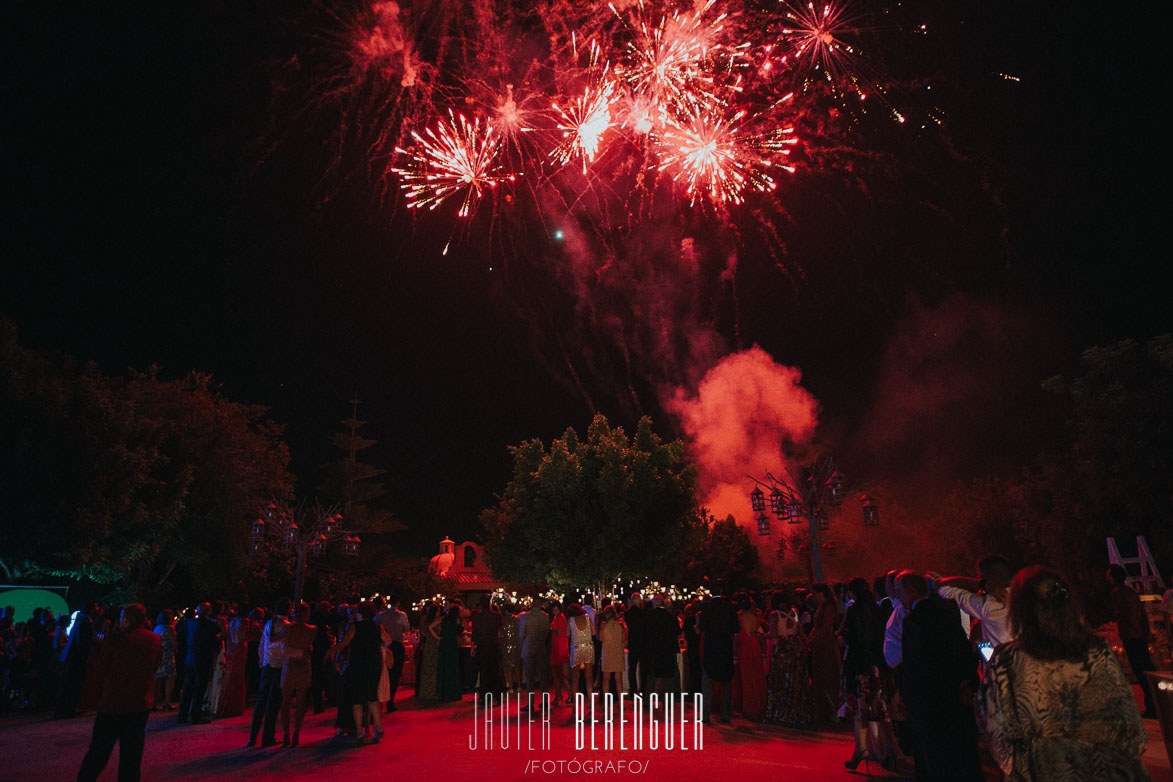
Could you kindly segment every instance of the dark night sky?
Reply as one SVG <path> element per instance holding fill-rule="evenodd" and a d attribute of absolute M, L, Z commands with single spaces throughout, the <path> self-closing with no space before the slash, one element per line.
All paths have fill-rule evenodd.
<path fill-rule="evenodd" d="M 213 373 L 232 399 L 268 405 L 286 427 L 302 489 L 309 492 L 351 394 L 359 392 L 368 435 L 381 441 L 368 460 L 388 469 L 388 506 L 413 528 L 402 537 L 405 549 L 428 554 L 438 537 L 475 535 L 477 515 L 508 476 L 506 445 L 587 424 L 591 411 L 538 361 L 512 300 L 523 273 L 486 257 L 478 240 L 459 241 L 446 257 L 437 252 L 447 237 L 440 218 L 410 223 L 361 181 L 323 189 L 323 160 L 311 132 L 289 133 L 272 109 L 272 67 L 290 56 L 285 3 L 211 2 L 172 7 L 165 4 L 24 4 L 4 10 L 4 267 L 0 313 L 18 325 L 24 345 L 65 350 L 115 373 L 156 363 L 175 376 L 194 368 Z M 810 272 L 797 286 L 748 263 L 739 286 L 738 336 L 744 346 L 759 342 L 780 362 L 799 366 L 823 409 L 824 440 L 841 443 L 875 432 L 885 401 L 884 374 L 901 355 L 899 336 L 934 334 L 959 311 L 995 313 L 975 320 L 1003 333 L 979 338 L 982 361 L 1011 367 L 982 392 L 1001 401 L 986 414 L 1007 424 L 1004 436 L 979 438 L 958 471 L 978 469 L 997 453 L 1025 459 L 1050 424 L 1036 380 L 1071 368 L 1079 348 L 1125 337 L 1145 338 L 1169 330 L 1163 238 L 1168 214 L 1158 179 L 1166 172 L 1156 37 L 1141 25 L 1122 40 L 1104 34 L 1102 9 L 1041 2 L 969 4 L 932 20 L 942 72 L 959 85 L 951 118 L 966 153 L 988 159 L 989 191 L 971 186 L 953 210 L 973 219 L 951 230 L 915 232 L 914 203 L 845 206 L 859 223 L 895 226 L 848 266 L 834 259 L 843 230 L 825 209 L 798 210 L 789 248 Z M 918 245 L 914 261 L 886 266 L 899 244 Z M 948 199 L 951 173 L 942 171 L 937 193 Z M 1020 84 L 990 77 L 996 71 L 1021 76 Z"/>

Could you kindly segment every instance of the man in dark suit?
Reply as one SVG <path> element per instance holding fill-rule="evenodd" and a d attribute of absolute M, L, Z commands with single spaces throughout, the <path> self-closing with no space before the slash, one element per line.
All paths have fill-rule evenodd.
<path fill-rule="evenodd" d="M 901 687 L 907 712 L 907 725 L 913 737 L 917 782 L 981 782 L 985 780 L 978 751 L 978 735 L 972 707 L 972 696 L 977 684 L 977 657 L 961 626 L 959 611 L 955 604 L 930 594 L 926 578 L 907 569 L 896 577 L 897 598 L 909 609 L 903 621 Z"/>
<path fill-rule="evenodd" d="M 543 609 L 543 600 L 535 599 L 530 610 L 523 614 L 519 626 L 519 633 L 527 690 L 527 705 L 521 710 L 540 709 L 544 684 L 549 685 L 548 672 L 550 619 Z M 533 698 L 537 690 L 537 700 Z"/>
<path fill-rule="evenodd" d="M 55 710 L 54 719 L 70 718 L 76 716 L 76 707 L 81 695 L 85 680 L 87 665 L 94 642 L 93 626 L 100 613 L 97 603 L 89 603 L 73 616 L 68 632 L 68 641 L 61 653 L 62 679 Z"/>
<path fill-rule="evenodd" d="M 667 596 L 659 595 L 650 602 L 651 608 L 647 615 L 647 641 L 649 665 L 649 692 L 659 694 L 662 703 L 664 698 L 674 692 L 673 686 L 678 680 L 677 656 L 680 651 L 679 640 L 681 632 L 680 624 L 670 610 L 671 602 Z"/>
<path fill-rule="evenodd" d="M 202 603 L 197 608 L 196 617 L 187 621 L 182 628 L 186 641 L 186 656 L 184 662 L 184 683 L 178 718 L 179 723 L 189 722 L 201 725 L 209 721 L 203 713 L 203 709 L 206 692 L 212 676 L 216 657 L 220 650 L 222 641 L 219 626 L 210 618 L 211 608 L 210 603 Z"/>
<path fill-rule="evenodd" d="M 731 720 L 732 692 L 731 684 L 734 674 L 733 638 L 740 629 L 735 609 L 730 601 L 723 594 L 723 585 L 713 584 L 713 596 L 703 603 L 697 619 L 697 629 L 702 638 L 702 680 L 704 723 L 709 723 L 711 714 L 714 682 L 720 682 L 722 692 L 721 721 L 728 724 Z"/>
<path fill-rule="evenodd" d="M 646 694 L 648 682 L 647 630 L 647 610 L 644 606 L 642 593 L 636 592 L 629 597 L 629 605 L 622 618 L 627 629 L 628 671 L 628 693 L 633 694 Z"/>

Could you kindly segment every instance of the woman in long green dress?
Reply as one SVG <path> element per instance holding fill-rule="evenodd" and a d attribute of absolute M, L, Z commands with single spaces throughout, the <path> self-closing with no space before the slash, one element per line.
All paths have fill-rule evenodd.
<path fill-rule="evenodd" d="M 444 702 L 453 702 L 460 701 L 462 697 L 462 687 L 458 640 L 461 630 L 460 626 L 459 607 L 455 606 L 449 609 L 440 625 L 438 635 L 433 628 L 433 635 L 439 640 L 438 651 L 437 685 L 440 700 Z"/>

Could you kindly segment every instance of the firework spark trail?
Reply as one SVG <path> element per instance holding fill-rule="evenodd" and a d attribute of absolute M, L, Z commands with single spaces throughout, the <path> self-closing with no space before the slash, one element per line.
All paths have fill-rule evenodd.
<path fill-rule="evenodd" d="M 723 101 L 719 94 L 721 73 L 718 64 L 732 69 L 749 44 L 730 45 L 725 43 L 728 14 L 713 12 L 716 0 L 710 0 L 690 13 L 674 12 L 671 16 L 663 15 L 649 24 L 647 8 L 641 1 L 638 6 L 638 18 L 630 27 L 634 37 L 627 47 L 628 65 L 617 67 L 618 76 L 637 94 L 647 99 L 650 105 L 636 120 L 637 129 L 654 126 L 653 118 L 658 118 L 662 127 L 669 113 L 679 114 L 695 111 L 704 105 Z M 613 4 L 608 4 L 611 11 L 623 22 L 623 17 Z"/>
<path fill-rule="evenodd" d="M 501 200 L 513 211 L 524 202 L 540 217 L 545 204 L 598 205 L 583 217 L 597 220 L 600 214 L 644 214 L 652 199 L 674 190 L 692 206 L 703 200 L 730 206 L 743 203 L 751 192 L 768 193 L 777 186 L 776 171 L 795 169 L 785 158 L 796 145 L 795 125 L 802 128 L 803 146 L 822 144 L 822 126 L 836 122 L 824 94 L 854 114 L 866 113 L 859 99 L 849 108 L 843 99 L 883 91 L 861 74 L 860 7 L 879 14 L 881 0 L 835 0 L 818 4 L 789 0 L 757 6 L 732 0 L 693 0 L 681 7 L 663 0 L 547 0 L 535 5 L 499 0 L 374 0 L 359 9 L 330 12 L 339 29 L 317 36 L 344 66 L 332 74 L 328 90 L 342 109 L 337 133 L 342 155 L 365 154 L 387 184 L 399 186 L 409 207 L 434 209 L 459 194 L 458 218 L 471 217 L 479 200 L 502 180 L 521 176 L 527 187 Z M 577 161 L 585 177 L 558 176 L 558 171 Z M 802 154 L 801 165 L 826 165 L 824 156 Z M 604 198 L 628 203 L 602 208 Z M 661 190 L 657 181 L 677 186 Z"/>
<path fill-rule="evenodd" d="M 500 182 L 513 180 L 514 176 L 504 172 L 498 161 L 500 137 L 487 122 L 482 128 L 479 118 L 470 121 L 462 115 L 453 115 L 450 111 L 448 122 L 441 121 L 436 130 L 426 129 L 423 135 L 412 132 L 417 147 L 411 151 L 396 147 L 396 153 L 408 157 L 415 165 L 409 168 L 391 168 L 404 182 L 409 208 L 426 207 L 433 210 L 452 194 L 464 193 L 458 216 L 466 218 L 487 189 L 495 188 Z"/>
<path fill-rule="evenodd" d="M 584 174 L 588 163 L 593 163 L 598 153 L 603 136 L 612 125 L 611 105 L 614 97 L 614 89 L 609 82 L 603 81 L 599 85 L 586 87 L 582 95 L 570 101 L 565 110 L 556 103 L 551 106 L 557 115 L 557 128 L 563 133 L 563 142 L 552 152 L 552 157 L 564 165 L 576 157 L 582 156 Z"/>
<path fill-rule="evenodd" d="M 827 2 L 818 7 L 811 1 L 805 7 L 793 5 L 782 0 L 782 4 L 788 9 L 786 14 L 795 26 L 783 28 L 782 35 L 790 42 L 795 60 L 810 59 L 814 65 L 830 71 L 838 67 L 847 56 L 855 53 L 854 49 L 840 38 L 849 28 L 851 19 L 843 6 Z"/>
<path fill-rule="evenodd" d="M 798 142 L 790 126 L 754 135 L 743 124 L 747 111 L 741 110 L 728 120 L 705 114 L 694 115 L 685 123 L 669 125 L 662 138 L 660 171 L 670 171 L 674 182 L 683 181 L 691 204 L 695 204 L 700 196 L 705 195 L 715 204 L 743 203 L 746 189 L 761 192 L 773 191 L 778 184 L 769 170 L 777 168 L 793 173 L 795 167 L 778 162 L 778 158 L 789 155 L 790 147 Z"/>

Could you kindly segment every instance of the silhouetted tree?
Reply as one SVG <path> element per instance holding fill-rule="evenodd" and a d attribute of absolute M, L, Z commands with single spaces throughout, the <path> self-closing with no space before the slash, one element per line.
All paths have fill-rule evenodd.
<path fill-rule="evenodd" d="M 734 516 L 730 515 L 723 520 L 717 520 L 710 516 L 707 534 L 699 540 L 690 552 L 688 562 L 683 571 L 679 582 L 689 586 L 702 583 L 705 578 L 722 580 L 730 589 L 747 585 L 753 579 L 753 573 L 759 562 L 758 550 L 744 530 L 737 524 Z"/>
<path fill-rule="evenodd" d="M 141 599 L 206 595 L 210 589 L 233 595 L 247 588 L 254 563 L 248 555 L 248 528 L 259 504 L 292 491 L 293 478 L 287 470 L 289 455 L 279 427 L 265 417 L 265 408 L 238 404 L 222 397 L 207 375 L 192 373 L 182 380 L 160 380 L 156 368 L 124 378 L 111 378 L 67 356 L 20 348 L 14 328 L 0 325 L 0 476 L 1 537 L 0 568 L 6 580 L 69 579 Z"/>

